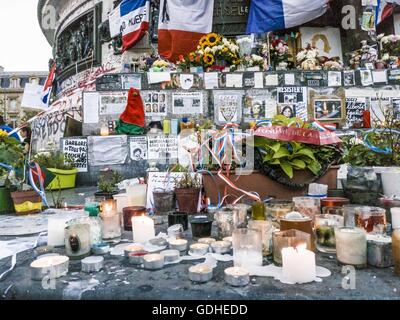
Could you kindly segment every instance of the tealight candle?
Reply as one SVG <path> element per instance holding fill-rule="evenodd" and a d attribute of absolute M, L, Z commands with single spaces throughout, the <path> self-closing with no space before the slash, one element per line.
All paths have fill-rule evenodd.
<path fill-rule="evenodd" d="M 212 238 L 200 238 L 198 241 L 198 243 L 201 243 L 211 245 L 211 243 L 216 242 L 216 239 Z"/>
<path fill-rule="evenodd" d="M 240 267 L 230 267 L 232 268 L 225 269 L 224 273 L 225 275 L 225 281 L 232 286 L 238 287 L 241 286 L 245 286 L 249 284 L 250 280 L 250 275 L 248 270 Z"/>
<path fill-rule="evenodd" d="M 144 268 L 148 270 L 155 270 L 162 269 L 164 265 L 164 256 L 160 254 L 148 254 L 143 257 L 144 263 Z"/>
<path fill-rule="evenodd" d="M 231 242 L 225 241 L 217 241 L 212 243 L 211 242 L 211 247 L 213 251 L 213 252 L 217 253 L 222 254 L 229 252 L 231 249 Z"/>
<path fill-rule="evenodd" d="M 167 263 L 173 263 L 179 261 L 180 257 L 180 252 L 177 250 L 165 250 L 159 253 L 164 256 L 164 261 Z"/>
<path fill-rule="evenodd" d="M 194 282 L 204 283 L 209 281 L 212 279 L 213 275 L 213 269 L 209 266 L 205 264 L 198 264 L 200 265 L 196 265 L 189 268 L 189 279 Z"/>
<path fill-rule="evenodd" d="M 104 262 L 104 258 L 100 256 L 93 256 L 85 258 L 81 262 L 81 268 L 82 272 L 90 273 L 92 272 L 96 272 L 100 271 L 103 267 Z"/>
<path fill-rule="evenodd" d="M 135 251 L 137 252 L 130 253 L 128 257 L 129 261 L 129 263 L 135 265 L 139 265 L 144 263 L 144 256 L 148 255 L 148 252 L 146 251 Z"/>
<path fill-rule="evenodd" d="M 141 216 L 139 217 L 132 217 L 132 219 L 133 241 L 139 243 L 146 243 L 150 240 L 154 238 L 155 238 L 155 232 L 154 221 L 150 218 L 145 216 Z"/>
<path fill-rule="evenodd" d="M 124 250 L 124 253 L 127 258 L 130 254 L 142 251 L 145 249 L 141 246 L 137 245 L 131 245 L 127 246 Z"/>
<path fill-rule="evenodd" d="M 367 246 L 366 231 L 360 228 L 354 228 L 344 227 L 335 229 L 336 246 L 337 256 L 338 261 L 343 264 L 348 265 L 353 265 L 359 267 L 365 267 L 367 262 Z"/>
<path fill-rule="evenodd" d="M 393 257 L 392 252 L 392 238 L 384 235 L 374 234 L 367 234 L 367 256 L 368 264 L 375 267 L 384 268 L 390 267 L 394 265 Z"/>
<path fill-rule="evenodd" d="M 30 266 L 31 272 L 31 279 L 36 280 L 42 281 L 45 276 L 50 277 L 50 279 L 56 279 L 65 275 L 68 273 L 69 263 L 69 258 L 65 256 L 54 256 L 50 257 L 46 257 L 40 258 L 32 262 Z"/>
<path fill-rule="evenodd" d="M 174 239 L 169 241 L 169 248 L 173 250 L 177 250 L 181 252 L 187 250 L 188 245 L 188 241 L 184 239 Z"/>
<path fill-rule="evenodd" d="M 192 244 L 190 247 L 190 251 L 193 255 L 202 256 L 206 254 L 209 250 L 209 246 L 208 244 L 200 243 L 195 243 L 197 244 Z"/>
<path fill-rule="evenodd" d="M 281 253 L 282 255 L 282 263 L 283 267 L 282 272 L 283 277 L 282 280 L 286 282 L 295 284 L 300 283 L 298 284 L 313 282 L 316 278 L 316 266 L 315 253 L 311 251 L 306 249 L 307 245 L 305 244 L 303 245 L 299 245 L 296 249 L 292 247 L 283 248 Z"/>
<path fill-rule="evenodd" d="M 102 243 L 95 244 L 91 247 L 92 253 L 95 255 L 102 255 L 107 254 L 110 250 L 110 246 L 109 244 L 105 242 L 100 242 Z"/>

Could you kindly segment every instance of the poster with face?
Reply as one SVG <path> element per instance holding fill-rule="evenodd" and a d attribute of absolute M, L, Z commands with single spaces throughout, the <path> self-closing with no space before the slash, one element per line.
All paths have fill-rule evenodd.
<path fill-rule="evenodd" d="M 333 99 L 331 100 L 328 99 L 324 100 L 315 100 L 314 103 L 314 117 L 316 120 L 327 121 L 339 121 L 341 120 L 343 116 L 342 111 L 342 100 L 338 99 Z"/>
<path fill-rule="evenodd" d="M 277 92 L 278 114 L 284 115 L 289 118 L 297 116 L 296 109 L 299 109 L 299 115 L 303 118 L 305 117 L 304 108 L 307 104 L 307 87 L 278 87 Z"/>
<path fill-rule="evenodd" d="M 147 137 L 145 136 L 133 136 L 135 137 L 130 137 L 130 156 L 131 160 L 136 161 L 147 160 Z"/>
<path fill-rule="evenodd" d="M 154 116 L 166 116 L 167 114 L 167 93 L 161 91 L 159 92 L 153 91 L 142 92 L 145 109 L 145 115 L 149 117 Z"/>
<path fill-rule="evenodd" d="M 343 70 L 344 80 L 344 86 L 348 87 L 349 86 L 354 86 L 355 84 L 355 74 L 354 70 L 345 70 L 344 72 Z"/>
<path fill-rule="evenodd" d="M 241 123 L 242 109 L 244 91 L 214 91 L 214 100 L 215 118 L 215 122 L 220 125 L 228 123 Z"/>
<path fill-rule="evenodd" d="M 247 122 L 258 121 L 264 119 L 270 119 L 276 116 L 277 112 L 277 104 L 275 95 L 270 91 L 262 91 L 264 92 L 255 94 L 250 92 L 246 95 L 245 99 L 245 103 L 243 107 L 243 111 L 244 121 Z"/>
<path fill-rule="evenodd" d="M 173 94 L 172 102 L 173 108 L 172 114 L 176 115 L 186 115 L 199 114 L 203 113 L 203 92 L 177 92 Z"/>

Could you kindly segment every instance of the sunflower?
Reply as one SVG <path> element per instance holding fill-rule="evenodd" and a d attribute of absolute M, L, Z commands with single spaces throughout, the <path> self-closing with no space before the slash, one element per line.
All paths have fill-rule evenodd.
<path fill-rule="evenodd" d="M 203 58 L 203 62 L 208 66 L 210 66 L 214 64 L 215 60 L 214 56 L 211 54 L 205 54 Z"/>
<path fill-rule="evenodd" d="M 201 37 L 199 41 L 199 45 L 203 51 L 205 47 L 209 45 L 208 39 L 206 35 L 204 36 L 202 38 Z"/>
<path fill-rule="evenodd" d="M 215 46 L 219 41 L 220 43 L 221 37 L 217 34 L 215 33 L 211 33 L 206 36 L 208 42 L 210 46 Z"/>
<path fill-rule="evenodd" d="M 0 138 L 4 138 L 8 137 L 8 133 L 7 132 L 0 129 Z"/>

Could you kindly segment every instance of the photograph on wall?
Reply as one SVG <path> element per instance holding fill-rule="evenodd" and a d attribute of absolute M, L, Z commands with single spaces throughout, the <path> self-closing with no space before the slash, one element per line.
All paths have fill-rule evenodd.
<path fill-rule="evenodd" d="M 296 116 L 295 105 L 296 104 L 287 104 L 289 105 L 284 104 L 280 104 L 278 107 L 278 113 L 279 115 L 283 115 L 288 118 L 292 118 Z"/>
<path fill-rule="evenodd" d="M 160 92 L 153 91 L 142 92 L 143 97 L 145 112 L 146 116 L 166 116 L 167 114 L 167 94 L 168 93 L 160 91 Z"/>
<path fill-rule="evenodd" d="M 243 98 L 244 92 L 240 91 L 214 91 L 214 102 L 215 122 L 220 125 L 228 123 L 240 123 L 241 121 L 242 110 Z"/>
<path fill-rule="evenodd" d="M 131 88 L 140 89 L 138 90 L 142 89 L 142 75 L 140 74 L 124 74 L 122 75 L 121 76 L 122 87 L 124 90 L 128 90 Z"/>
<path fill-rule="evenodd" d="M 360 72 L 361 82 L 363 86 L 369 86 L 373 84 L 372 71 L 368 69 L 369 70 L 361 70 Z"/>
<path fill-rule="evenodd" d="M 290 118 L 293 117 L 299 117 L 303 119 L 307 118 L 304 108 L 307 106 L 308 97 L 307 92 L 307 87 L 278 87 L 277 92 L 278 114 L 283 115 Z"/>
<path fill-rule="evenodd" d="M 69 138 L 62 140 L 62 151 L 64 155 L 65 159 L 72 160 L 76 169 L 80 172 L 88 172 L 88 142 L 86 138 Z"/>
<path fill-rule="evenodd" d="M 172 102 L 172 106 L 173 108 L 172 113 L 175 115 L 199 114 L 203 113 L 203 92 L 179 92 L 173 93 Z"/>
<path fill-rule="evenodd" d="M 264 119 L 270 119 L 277 115 L 277 105 L 276 98 L 272 92 L 266 91 L 265 92 L 257 94 L 248 93 L 246 97 L 245 96 L 245 101 L 243 107 L 243 113 L 244 121 L 247 122 L 258 121 Z"/>
<path fill-rule="evenodd" d="M 342 100 L 338 99 L 327 99 L 325 100 L 314 100 L 314 106 L 313 104 L 314 112 L 314 117 L 316 120 L 325 121 L 340 121 L 343 117 L 343 111 Z"/>
<path fill-rule="evenodd" d="M 174 160 L 178 158 L 178 137 L 173 135 L 167 135 L 162 134 L 158 135 L 148 135 L 148 159 L 152 160 L 156 160 L 165 159 Z"/>
<path fill-rule="evenodd" d="M 354 70 L 346 70 L 344 71 L 343 72 L 344 82 L 344 86 L 355 86 L 355 74 Z"/>
<path fill-rule="evenodd" d="M 136 161 L 148 160 L 147 159 L 147 146 L 148 148 L 147 141 L 147 137 L 145 136 L 132 136 L 134 137 L 130 137 L 130 156 L 131 160 Z"/>
<path fill-rule="evenodd" d="M 110 115 L 121 114 L 125 110 L 127 103 L 127 96 L 126 92 L 110 92 L 108 93 L 100 93 L 99 97 L 100 101 L 100 110 L 99 114 L 102 115 Z"/>
<path fill-rule="evenodd" d="M 328 72 L 328 86 L 331 87 L 338 87 L 342 85 L 342 75 L 341 71 L 332 71 Z"/>

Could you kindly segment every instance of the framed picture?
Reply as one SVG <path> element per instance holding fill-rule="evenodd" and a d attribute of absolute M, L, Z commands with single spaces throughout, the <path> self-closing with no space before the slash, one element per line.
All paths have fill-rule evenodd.
<path fill-rule="evenodd" d="M 278 106 L 278 111 L 279 115 L 283 115 L 287 117 L 288 118 L 292 118 L 296 116 L 295 104 L 290 104 L 284 105 L 286 104 L 282 104 Z"/>
<path fill-rule="evenodd" d="M 314 117 L 316 120 L 327 121 L 339 121 L 343 119 L 343 107 L 341 99 L 316 99 L 313 103 Z"/>
<path fill-rule="evenodd" d="M 355 86 L 355 74 L 354 70 L 346 70 L 343 72 L 344 76 L 344 86 L 347 87 L 351 86 Z"/>

